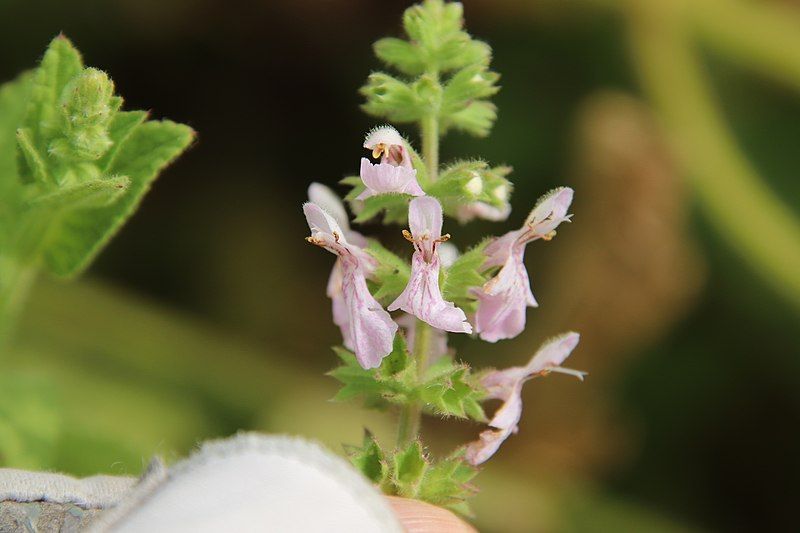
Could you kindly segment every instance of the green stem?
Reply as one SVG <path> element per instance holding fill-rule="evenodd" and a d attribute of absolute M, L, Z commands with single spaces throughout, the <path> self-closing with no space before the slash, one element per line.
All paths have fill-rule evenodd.
<path fill-rule="evenodd" d="M 398 445 L 400 446 L 415 439 L 419 432 L 422 413 L 422 407 L 421 403 L 416 401 L 402 407 L 400 414 L 398 433 Z M 421 320 L 417 320 L 415 327 L 415 338 L 412 356 L 416 359 L 418 374 L 418 379 L 421 381 L 427 368 L 430 349 L 432 330 L 431 326 Z"/>
<path fill-rule="evenodd" d="M 422 149 L 422 155 L 425 162 L 428 176 L 428 181 L 431 183 L 435 182 L 438 176 L 439 158 L 439 121 L 437 116 L 432 113 L 431 116 L 425 118 L 421 123 Z"/>

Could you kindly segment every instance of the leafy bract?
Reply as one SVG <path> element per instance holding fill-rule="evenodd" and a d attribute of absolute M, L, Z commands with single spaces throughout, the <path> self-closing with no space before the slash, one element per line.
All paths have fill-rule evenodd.
<path fill-rule="evenodd" d="M 438 461 L 434 460 L 418 440 L 414 440 L 394 450 L 387 451 L 383 449 L 373 435 L 367 431 L 361 446 L 345 446 L 345 450 L 354 466 L 386 493 L 419 500 L 451 509 L 467 516 L 472 516 L 466 500 L 478 491 L 469 483 L 478 471 L 463 460 L 461 451 Z"/>

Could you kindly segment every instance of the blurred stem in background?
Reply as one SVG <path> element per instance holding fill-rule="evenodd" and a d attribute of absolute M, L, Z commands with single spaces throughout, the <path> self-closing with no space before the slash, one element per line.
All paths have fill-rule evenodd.
<path fill-rule="evenodd" d="M 706 39 L 710 45 L 738 62 L 800 87 L 800 25 L 796 17 L 782 11 L 779 7 L 733 0 L 684 0 L 665 2 L 661 0 L 590 0 L 594 3 L 621 9 L 629 23 L 632 54 L 645 91 L 653 104 L 700 204 L 716 229 L 779 293 L 800 308 L 800 220 L 780 198 L 773 193 L 739 148 L 720 110 L 701 65 L 693 38 L 697 35 Z"/>

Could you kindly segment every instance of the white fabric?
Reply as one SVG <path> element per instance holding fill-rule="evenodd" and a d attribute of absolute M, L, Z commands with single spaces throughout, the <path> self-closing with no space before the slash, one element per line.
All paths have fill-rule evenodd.
<path fill-rule="evenodd" d="M 123 501 L 119 508 L 108 511 L 92 530 L 120 533 L 143 532 L 211 532 L 228 531 L 247 532 L 264 531 L 369 533 L 374 532 L 398 533 L 403 531 L 386 501 L 373 486 L 345 461 L 317 445 L 298 438 L 243 434 L 230 439 L 207 443 L 191 457 L 174 466 L 163 481 L 152 487 L 136 489 Z"/>

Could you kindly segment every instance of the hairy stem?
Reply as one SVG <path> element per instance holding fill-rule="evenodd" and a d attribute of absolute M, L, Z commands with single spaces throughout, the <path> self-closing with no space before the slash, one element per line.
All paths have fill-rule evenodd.
<path fill-rule="evenodd" d="M 429 182 L 435 182 L 438 176 L 439 158 L 439 118 L 432 113 L 429 117 L 427 117 L 422 121 L 421 126 L 423 159 L 425 161 Z"/>
<path fill-rule="evenodd" d="M 398 445 L 402 445 L 415 439 L 418 435 L 422 413 L 422 405 L 418 402 L 414 402 L 402 407 L 400 415 L 398 434 Z M 415 327 L 415 338 L 412 356 L 416 359 L 418 374 L 418 378 L 421 380 L 427 368 L 430 350 L 431 332 L 431 326 L 421 320 L 417 320 Z"/>

